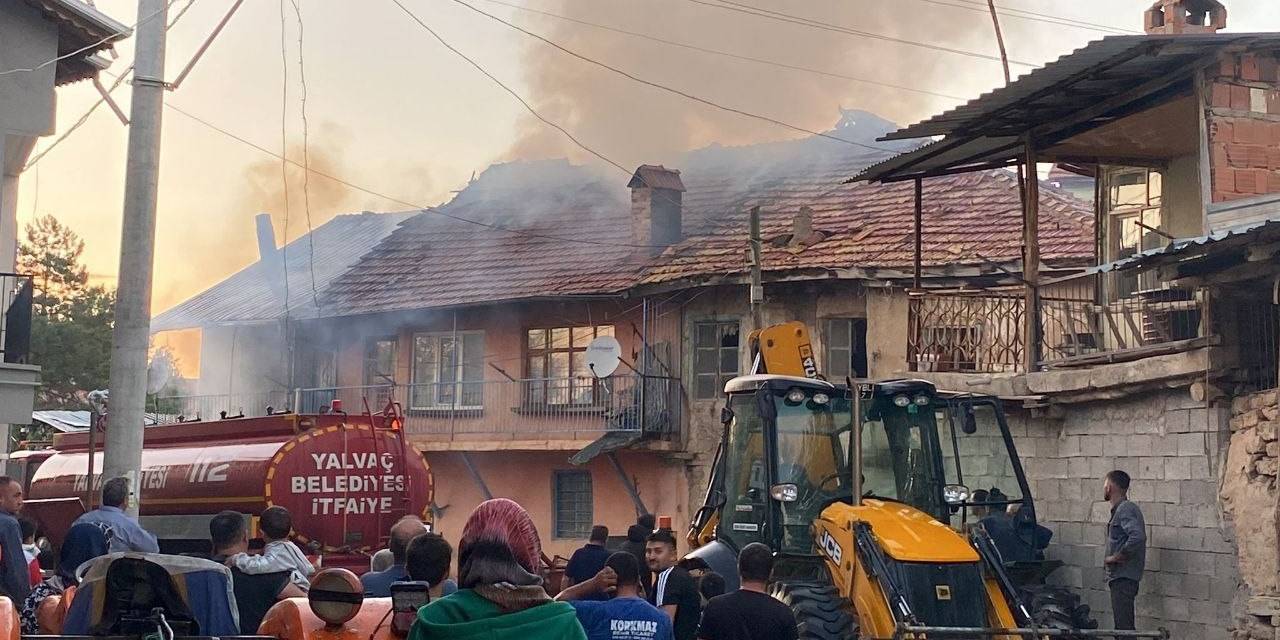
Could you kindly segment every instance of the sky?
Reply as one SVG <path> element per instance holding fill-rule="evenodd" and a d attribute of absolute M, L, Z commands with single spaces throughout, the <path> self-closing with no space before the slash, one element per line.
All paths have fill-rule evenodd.
<path fill-rule="evenodd" d="M 392 199 L 370 195 L 312 175 L 305 195 L 302 171 L 290 170 L 287 216 L 280 160 L 169 109 L 163 119 L 153 311 L 160 312 L 257 260 L 253 215 L 271 213 L 278 240 L 297 237 L 342 212 L 401 210 L 443 202 L 492 162 L 566 156 L 578 162 L 600 162 L 533 118 L 515 99 L 439 43 L 391 0 L 300 0 L 303 64 L 299 64 L 299 19 L 290 3 L 279 2 L 247 0 L 180 87 L 166 96 L 167 103 L 259 146 L 303 160 L 301 71 L 306 76 L 307 155 L 312 166 Z M 728 9 L 717 0 L 466 0 L 480 9 L 624 71 L 723 104 L 820 132 L 836 124 L 840 107 L 869 110 L 903 125 L 920 120 L 1004 83 L 998 61 L 848 33 L 853 30 L 994 56 L 998 52 L 982 0 L 734 0 L 757 8 L 798 15 L 846 30 L 817 29 Z M 544 114 L 623 167 L 677 157 L 680 151 L 712 144 L 745 144 L 802 137 L 796 130 L 735 115 L 636 83 L 566 54 L 465 7 L 460 0 L 401 0 L 412 12 Z M 85 237 L 85 261 L 95 281 L 113 285 L 117 266 L 128 129 L 107 108 L 102 107 L 20 179 L 19 224 L 50 213 Z M 1097 30 L 1008 16 L 1001 19 L 1011 60 L 1041 64 L 1105 35 Z M 998 0 L 999 7 L 1137 31 L 1149 0 Z M 233 0 L 196 0 L 168 34 L 167 78 L 175 78 Z M 709 54 L 534 13 L 542 11 L 695 46 L 917 89 L 910 91 Z M 1280 3 L 1269 0 L 1227 2 L 1229 31 L 1280 31 Z M 99 97 L 90 84 L 80 83 L 58 89 L 57 131 L 66 132 Z M 97 7 L 127 25 L 137 21 L 135 2 L 98 0 Z M 126 40 L 111 70 L 119 73 L 133 57 L 133 40 Z M 113 95 L 127 114 L 130 87 L 124 84 Z M 48 147 L 57 135 L 41 140 L 36 153 Z M 171 18 L 189 2 L 175 0 Z M 1014 64 L 1015 77 L 1032 67 Z"/>

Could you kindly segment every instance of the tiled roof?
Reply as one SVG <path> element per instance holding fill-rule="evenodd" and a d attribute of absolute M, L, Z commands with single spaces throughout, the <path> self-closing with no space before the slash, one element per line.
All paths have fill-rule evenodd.
<path fill-rule="evenodd" d="M 818 138 L 807 139 L 734 148 L 713 147 L 689 153 L 678 176 L 649 165 L 658 176 L 674 177 L 683 187 L 683 241 L 656 256 L 632 245 L 629 196 L 623 180 L 563 161 L 517 162 L 492 166 L 439 210 L 447 214 L 521 230 L 524 235 L 448 219 L 438 213 L 424 212 L 405 223 L 326 290 L 322 302 L 326 316 L 476 304 L 501 300 L 622 292 L 639 285 L 654 285 L 687 279 L 694 283 L 744 273 L 747 209 L 761 206 L 766 271 L 817 271 L 855 276 L 856 268 L 911 270 L 913 193 L 910 185 L 841 184 L 870 163 L 886 158 L 903 143 L 879 143 L 883 152 Z M 1020 203 L 1015 176 L 1007 172 L 989 171 L 926 181 L 924 216 L 925 265 L 937 268 L 1017 260 L 1021 235 Z M 1044 260 L 1087 263 L 1094 253 L 1090 205 L 1042 183 L 1041 241 Z M 848 112 L 835 134 L 845 138 L 872 141 L 895 125 L 861 112 Z M 812 208 L 814 234 L 798 243 L 789 243 L 792 221 L 802 205 Z"/>
<path fill-rule="evenodd" d="M 646 269 L 640 283 L 652 284 L 685 278 L 714 278 L 746 272 L 744 255 L 748 208 L 761 206 L 764 271 L 882 269 L 910 272 L 914 256 L 913 231 L 914 191 L 910 182 L 885 185 L 839 184 L 845 168 L 832 165 L 821 172 L 780 178 L 766 187 L 741 191 L 722 180 L 704 180 L 691 171 L 687 174 L 686 214 L 722 220 L 720 224 L 669 249 Z M 1016 177 L 1007 171 L 994 170 L 927 179 L 923 191 L 923 266 L 942 267 L 1014 261 L 1020 259 L 1021 219 Z M 1092 216 L 1086 203 L 1042 182 L 1040 233 L 1042 260 L 1081 264 L 1093 256 Z M 790 240 L 792 221 L 802 205 L 812 208 L 814 235 L 797 243 Z"/>
<path fill-rule="evenodd" d="M 313 264 L 316 289 L 322 291 L 335 278 L 357 262 L 360 257 L 414 213 L 391 213 L 379 214 L 367 213 L 341 215 L 288 244 L 284 249 L 289 295 L 289 313 L 294 318 L 315 315 L 312 292 L 312 272 Z M 256 262 L 206 290 L 156 316 L 150 325 L 153 332 L 235 323 L 263 322 L 283 317 L 285 306 L 278 293 L 274 292 L 262 262 Z M 311 242 L 314 242 L 314 262 L 312 256 Z"/>
<path fill-rule="evenodd" d="M 427 210 L 412 218 L 328 288 L 322 301 L 327 316 L 482 303 L 489 301 L 621 291 L 634 283 L 640 263 L 630 259 L 640 249 L 632 248 L 629 208 L 625 184 L 614 176 L 559 160 L 492 165 L 439 211 L 444 213 L 501 227 L 497 229 L 461 222 Z"/>
<path fill-rule="evenodd" d="M 682 192 L 686 190 L 680 178 L 680 171 L 666 168 L 660 165 L 641 165 L 635 172 L 627 187 L 632 188 L 645 186 L 657 189 L 667 189 Z"/>

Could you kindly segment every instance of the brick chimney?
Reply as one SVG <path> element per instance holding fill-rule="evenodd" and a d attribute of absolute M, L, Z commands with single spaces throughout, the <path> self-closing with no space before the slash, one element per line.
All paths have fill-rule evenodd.
<path fill-rule="evenodd" d="M 663 248 L 679 242 L 682 237 L 682 193 L 686 190 L 680 178 L 680 172 L 657 165 L 641 165 L 634 173 L 628 185 L 631 190 L 632 238 L 634 243 L 640 245 L 650 245 L 649 253 L 656 256 Z"/>
<path fill-rule="evenodd" d="M 1217 32 L 1226 26 L 1226 9 L 1222 3 L 1216 0 L 1158 0 L 1144 13 L 1144 29 L 1147 34 L 1201 34 Z"/>

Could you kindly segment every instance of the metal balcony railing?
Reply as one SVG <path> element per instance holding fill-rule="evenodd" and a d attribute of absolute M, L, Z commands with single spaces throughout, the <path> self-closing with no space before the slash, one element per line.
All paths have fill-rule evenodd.
<path fill-rule="evenodd" d="M 427 384 L 396 384 L 269 391 L 261 393 L 157 397 L 151 409 L 172 418 L 214 420 L 224 416 L 260 417 L 269 411 L 296 410 L 302 413 L 320 413 L 329 410 L 335 400 L 340 400 L 344 411 L 353 415 L 364 413 L 366 407 L 378 414 L 393 400 L 404 410 L 406 432 L 426 436 L 493 438 L 593 438 L 606 431 L 635 430 L 665 438 L 677 433 L 681 421 L 682 391 L 679 379 L 659 376 L 617 375 L 602 379 L 580 378 L 469 381 Z"/>
<path fill-rule="evenodd" d="M 1040 367 L 1084 366 L 1128 360 L 1194 348 L 1209 336 L 1205 323 L 1207 305 L 1203 292 L 1174 289 L 1153 290 L 1110 303 L 1094 302 L 1091 289 L 1069 292 L 1080 299 L 1042 297 L 1038 303 Z M 908 358 L 912 371 L 992 373 L 1024 371 L 1026 301 L 1021 293 L 991 293 L 933 293 L 912 298 L 909 315 Z"/>
<path fill-rule="evenodd" d="M 609 430 L 640 430 L 661 436 L 674 435 L 680 423 L 681 387 L 676 378 L 630 375 L 599 379 L 583 378 L 466 381 L 449 383 L 378 385 L 373 386 L 302 389 L 297 392 L 296 404 L 303 413 L 321 412 L 337 398 L 348 413 L 362 412 L 366 399 L 375 413 L 394 399 L 404 409 L 407 433 L 431 436 L 497 436 L 514 438 L 541 437 L 561 438 L 590 437 Z"/>

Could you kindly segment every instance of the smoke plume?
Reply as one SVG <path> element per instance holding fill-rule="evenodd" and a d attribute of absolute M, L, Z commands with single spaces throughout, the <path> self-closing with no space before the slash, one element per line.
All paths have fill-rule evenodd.
<path fill-rule="evenodd" d="M 689 0 L 638 2 L 562 0 L 536 5 L 538 9 L 679 42 L 857 77 L 964 96 L 966 85 L 992 86 L 1001 81 L 1000 63 L 775 21 Z M 840 107 L 865 109 L 904 124 L 951 105 L 955 100 L 755 63 L 685 49 L 520 11 L 504 11 L 515 22 L 581 53 L 639 76 L 730 106 L 765 115 L 815 131 L 826 131 L 838 120 Z M 680 152 L 714 143 L 732 145 L 800 137 L 806 134 L 702 105 L 631 81 L 532 40 L 527 45 L 527 82 L 534 107 L 625 167 L 644 162 L 672 161 Z M 990 20 L 974 12 L 945 13 L 937 7 L 908 0 L 867 0 L 860 2 L 783 3 L 751 0 L 751 5 L 858 30 L 996 54 Z M 580 161 L 587 157 L 558 133 L 529 116 L 509 153 L 516 158 L 568 156 Z"/>

